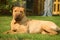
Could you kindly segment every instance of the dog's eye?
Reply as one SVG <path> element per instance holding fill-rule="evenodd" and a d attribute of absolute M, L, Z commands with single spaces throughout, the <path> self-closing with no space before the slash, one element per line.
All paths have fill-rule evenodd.
<path fill-rule="evenodd" d="M 17 12 L 17 10 L 14 11 Z"/>
<path fill-rule="evenodd" d="M 21 10 L 20 13 L 23 13 Z"/>

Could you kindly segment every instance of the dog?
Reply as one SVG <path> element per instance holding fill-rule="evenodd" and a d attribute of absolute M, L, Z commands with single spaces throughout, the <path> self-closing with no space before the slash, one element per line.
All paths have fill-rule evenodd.
<path fill-rule="evenodd" d="M 28 19 L 25 14 L 25 10 L 24 12 L 25 9 L 22 7 L 14 7 L 13 10 L 13 15 L 12 13 L 13 17 L 13 18 L 11 22 L 11 29 L 12 33 L 38 33 L 45 34 L 54 35 L 58 34 L 58 31 L 60 31 L 60 28 L 53 22 L 49 21 L 37 20 Z"/>
<path fill-rule="evenodd" d="M 19 33 L 27 33 L 27 26 L 25 26 L 21 24 L 26 24 L 24 23 L 25 21 L 23 22 L 23 20 L 25 20 L 26 19 L 26 17 L 24 17 L 24 8 L 21 7 L 15 7 L 13 8 L 13 18 L 11 22 L 11 30 L 15 32 L 19 32 Z M 24 17 L 24 18 L 23 17 Z M 23 20 L 22 20 L 23 19 Z M 22 21 L 21 20 L 22 20 Z"/>

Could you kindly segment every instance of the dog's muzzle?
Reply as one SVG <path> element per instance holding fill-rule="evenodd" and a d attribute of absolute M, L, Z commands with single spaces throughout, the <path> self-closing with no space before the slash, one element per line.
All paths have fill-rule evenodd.
<path fill-rule="evenodd" d="M 20 16 L 16 16 L 15 20 L 18 21 L 22 20 L 21 19 Z"/>
<path fill-rule="evenodd" d="M 15 20 L 17 21 L 21 21 L 22 19 L 22 15 L 20 14 L 18 15 L 16 15 Z"/>

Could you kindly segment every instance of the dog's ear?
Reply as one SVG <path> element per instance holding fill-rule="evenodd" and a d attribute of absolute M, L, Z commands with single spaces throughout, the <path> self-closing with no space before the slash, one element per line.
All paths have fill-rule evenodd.
<path fill-rule="evenodd" d="M 25 8 L 23 7 L 20 7 L 24 12 Z"/>
<path fill-rule="evenodd" d="M 12 7 L 12 13 L 14 8 L 15 10 L 15 7 Z"/>
<path fill-rule="evenodd" d="M 26 12 L 26 9 L 23 7 L 22 7 L 24 12 Z"/>
<path fill-rule="evenodd" d="M 14 7 L 13 7 L 12 10 L 16 8 Z"/>

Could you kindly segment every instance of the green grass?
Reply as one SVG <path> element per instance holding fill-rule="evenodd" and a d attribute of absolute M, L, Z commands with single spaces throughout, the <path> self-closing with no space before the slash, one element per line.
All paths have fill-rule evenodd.
<path fill-rule="evenodd" d="M 4 31 L 10 30 L 10 23 L 12 19 L 12 17 L 10 16 L 0 16 L 0 40 L 60 40 L 60 34 L 56 35 L 49 35 L 37 34 L 3 34 L 3 32 L 6 32 Z M 32 19 L 41 20 L 47 20 L 55 22 L 59 27 L 60 25 L 60 16 L 55 16 L 49 17 L 37 16 L 29 16 L 28 18 Z"/>

